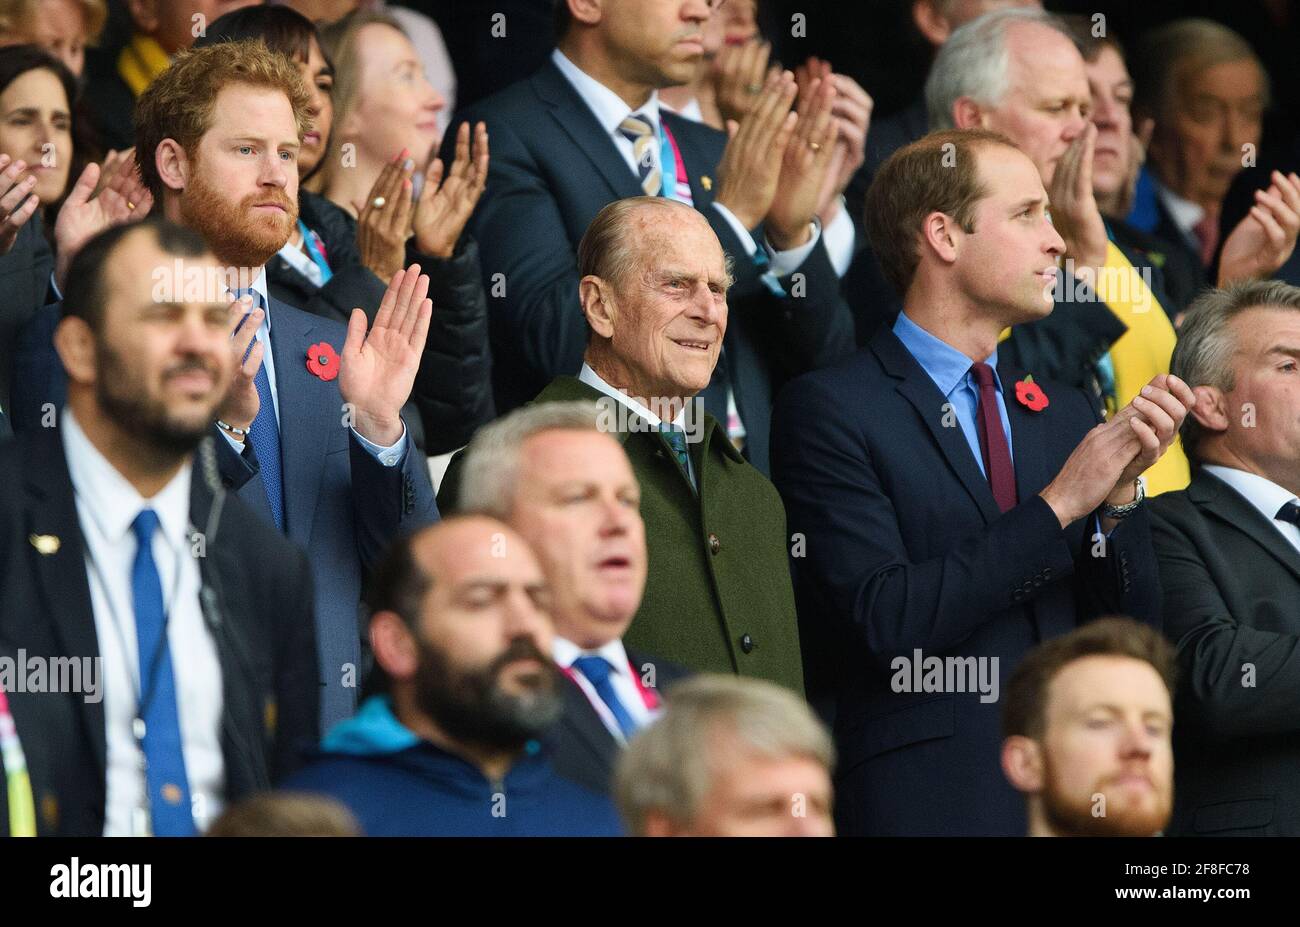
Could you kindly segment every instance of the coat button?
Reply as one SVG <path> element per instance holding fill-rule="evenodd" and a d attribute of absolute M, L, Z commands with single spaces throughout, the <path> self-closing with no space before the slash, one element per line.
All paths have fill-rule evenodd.
<path fill-rule="evenodd" d="M 749 654 L 754 649 L 754 642 L 750 634 L 744 634 L 741 639 L 741 647 L 744 653 Z"/>
<path fill-rule="evenodd" d="M 708 536 L 708 543 L 711 554 L 717 555 L 720 551 L 721 544 L 719 539 L 716 534 L 710 533 Z"/>

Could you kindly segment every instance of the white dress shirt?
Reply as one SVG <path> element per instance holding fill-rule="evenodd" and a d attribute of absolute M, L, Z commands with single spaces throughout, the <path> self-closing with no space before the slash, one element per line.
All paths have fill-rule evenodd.
<path fill-rule="evenodd" d="M 577 377 L 580 381 L 611 397 L 647 422 L 653 429 L 658 430 L 663 421 L 655 413 L 627 393 L 612 386 L 600 377 L 585 361 Z M 670 424 L 691 435 L 687 426 L 686 408 L 684 405 Z M 688 455 L 688 467 L 692 481 L 698 483 L 695 477 L 694 466 Z"/>
<path fill-rule="evenodd" d="M 572 664 L 583 655 L 594 655 L 602 657 L 612 666 L 610 681 L 621 704 L 640 729 L 657 717 L 658 711 L 647 706 L 641 692 L 633 678 L 628 656 L 621 640 L 616 639 L 595 650 L 585 651 L 566 639 L 556 636 L 553 641 L 553 659 L 562 668 L 571 671 L 571 676 L 584 693 L 607 728 L 619 743 L 625 743 L 625 738 L 615 716 L 597 692 L 594 685 Z"/>
<path fill-rule="evenodd" d="M 1298 501 L 1296 495 L 1262 476 L 1226 466 L 1206 464 L 1203 469 L 1226 483 L 1256 508 L 1293 547 L 1300 551 L 1300 526 L 1275 518 L 1278 512 L 1287 502 Z"/>
<path fill-rule="evenodd" d="M 1178 195 L 1153 178 L 1157 195 L 1170 215 L 1173 222 L 1181 234 L 1185 244 L 1199 256 L 1201 252 L 1201 243 L 1195 232 L 1195 226 L 1203 220 L 1206 213 L 1203 207 Z"/>
<path fill-rule="evenodd" d="M 65 408 L 60 430 L 73 487 L 79 523 L 85 542 L 85 556 L 103 683 L 107 755 L 104 837 L 135 835 L 135 810 L 145 807 L 146 786 L 141 764 L 144 758 L 131 729 L 138 708 L 139 668 L 131 574 L 138 547 L 131 525 L 143 508 L 153 508 L 161 525 L 152 538 L 152 552 L 161 583 L 174 676 L 183 754 L 197 828 L 201 831 L 221 812 L 225 790 L 225 773 L 220 734 L 223 706 L 222 673 L 216 645 L 202 616 L 199 598 L 202 575 L 193 554 L 189 528 L 191 468 L 185 465 L 154 498 L 145 500 L 84 435 L 71 409 Z"/>
<path fill-rule="evenodd" d="M 660 107 L 657 92 L 652 92 L 648 101 L 636 111 L 632 110 L 617 94 L 584 72 L 557 48 L 552 54 L 552 60 L 586 103 L 600 124 L 606 129 L 633 174 L 639 176 L 632 142 L 618 130 L 620 125 L 629 115 L 635 114 L 649 120 L 656 127 L 661 125 Z M 786 251 L 777 251 L 765 242 L 771 272 L 777 277 L 784 277 L 799 268 L 819 241 L 821 233 L 820 221 L 813 219 L 811 239 L 802 246 Z M 750 256 L 756 253 L 758 246 L 750 233 L 726 207 L 715 201 L 712 205 L 727 221 Z M 660 148 L 656 145 L 651 148 L 656 165 L 660 167 Z"/>
<path fill-rule="evenodd" d="M 278 391 L 275 366 L 273 360 L 272 344 L 269 334 L 271 315 L 265 268 L 263 267 L 250 288 L 259 294 L 265 308 L 264 317 L 255 336 L 264 346 L 262 365 L 266 370 L 273 405 L 278 424 L 281 420 L 278 398 Z M 397 443 L 386 448 L 369 441 L 358 433 L 354 428 L 350 429 L 361 445 L 385 467 L 392 467 L 401 463 L 406 452 L 408 440 L 406 428 L 403 421 L 403 432 Z M 222 429 L 222 435 L 235 451 L 242 454 L 245 443 L 237 441 Z"/>

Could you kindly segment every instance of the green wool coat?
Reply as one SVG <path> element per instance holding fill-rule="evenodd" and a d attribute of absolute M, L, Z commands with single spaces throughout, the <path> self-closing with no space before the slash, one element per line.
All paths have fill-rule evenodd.
<path fill-rule="evenodd" d="M 794 598 L 789 568 L 785 508 L 772 483 L 742 458 L 713 417 L 705 415 L 704 439 L 688 446 L 701 487 L 698 497 L 664 438 L 655 430 L 636 430 L 637 418 L 627 430 L 616 431 L 640 483 L 649 559 L 648 579 L 642 604 L 624 640 L 628 647 L 703 672 L 733 673 L 769 680 L 803 694 L 803 677 Z M 534 401 L 601 400 L 605 395 L 574 377 L 557 377 Z M 451 461 L 438 497 L 441 512 L 455 512 L 462 453 Z"/>

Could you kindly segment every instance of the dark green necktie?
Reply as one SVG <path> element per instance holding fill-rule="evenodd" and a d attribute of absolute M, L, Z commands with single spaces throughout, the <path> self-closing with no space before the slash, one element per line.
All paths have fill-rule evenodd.
<path fill-rule="evenodd" d="M 698 489 L 691 466 L 686 435 L 683 429 L 676 426 L 661 422 L 659 430 L 675 456 L 683 472 L 690 481 L 693 488 Z"/>

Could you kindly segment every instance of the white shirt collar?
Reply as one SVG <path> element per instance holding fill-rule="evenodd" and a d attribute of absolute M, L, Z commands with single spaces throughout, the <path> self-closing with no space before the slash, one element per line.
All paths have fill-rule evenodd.
<path fill-rule="evenodd" d="M 661 124 L 657 91 L 652 91 L 649 100 L 637 110 L 633 110 L 613 91 L 583 71 L 557 48 L 552 52 L 552 60 L 588 106 L 604 129 L 611 135 L 618 131 L 620 124 L 634 112 L 649 119 L 656 128 Z"/>
<path fill-rule="evenodd" d="M 576 660 L 583 655 L 597 655 L 606 659 L 610 664 L 617 675 L 630 675 L 630 662 L 621 639 L 615 639 L 594 650 L 584 650 L 574 643 L 556 635 L 553 639 L 553 658 L 556 664 L 565 669 L 571 668 Z"/>
<path fill-rule="evenodd" d="M 660 101 L 660 108 L 673 112 L 682 117 L 696 122 L 703 123 L 704 119 L 701 106 L 698 98 L 692 97 L 688 102 L 679 109 L 675 109 L 664 102 Z"/>
<path fill-rule="evenodd" d="M 80 427 L 71 409 L 65 407 L 59 425 L 70 475 L 79 508 L 91 518 L 104 538 L 111 544 L 123 543 L 130 533 L 133 522 L 143 508 L 151 508 L 158 514 L 162 535 L 173 551 L 185 550 L 189 544 L 189 520 L 192 468 L 187 462 L 152 499 L 143 499 L 135 488 L 98 450 Z"/>
<path fill-rule="evenodd" d="M 1205 211 L 1203 207 L 1196 203 L 1183 198 L 1158 181 L 1155 184 L 1157 192 L 1177 227 L 1186 234 L 1194 237 L 1193 229 L 1205 216 Z"/>
<path fill-rule="evenodd" d="M 662 423 L 662 419 L 624 391 L 615 388 L 602 379 L 585 361 L 577 379 L 613 398 L 625 406 L 657 430 Z M 686 429 L 686 408 L 684 405 L 671 424 L 679 428 Z"/>
<path fill-rule="evenodd" d="M 1277 513 L 1286 503 L 1297 500 L 1297 495 L 1262 476 L 1226 466 L 1208 464 L 1203 466 L 1204 470 L 1225 482 L 1261 512 L 1269 522 L 1280 525 L 1276 520 Z"/>

